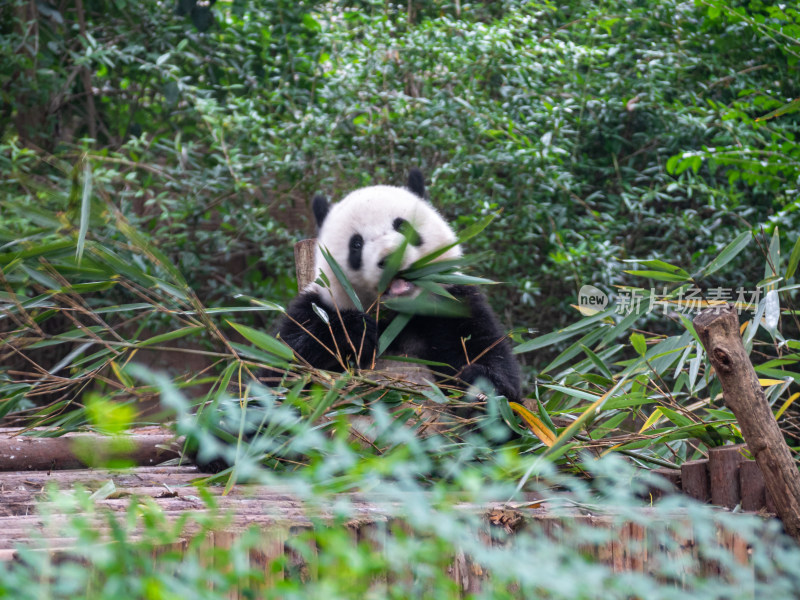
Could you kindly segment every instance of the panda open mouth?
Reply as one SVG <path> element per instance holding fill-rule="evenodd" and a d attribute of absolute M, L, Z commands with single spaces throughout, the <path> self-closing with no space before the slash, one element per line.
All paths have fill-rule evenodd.
<path fill-rule="evenodd" d="M 397 297 L 406 297 L 414 295 L 418 291 L 418 287 L 412 283 L 402 278 L 394 278 L 391 282 L 388 288 L 384 294 L 385 296 L 390 298 Z"/>

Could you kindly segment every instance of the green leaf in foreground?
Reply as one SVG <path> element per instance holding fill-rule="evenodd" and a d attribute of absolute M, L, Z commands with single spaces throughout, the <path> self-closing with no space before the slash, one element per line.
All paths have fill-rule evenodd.
<path fill-rule="evenodd" d="M 257 347 L 281 358 L 290 361 L 294 359 L 293 351 L 287 345 L 275 338 L 265 333 L 246 326 L 227 321 L 229 325 Z"/>

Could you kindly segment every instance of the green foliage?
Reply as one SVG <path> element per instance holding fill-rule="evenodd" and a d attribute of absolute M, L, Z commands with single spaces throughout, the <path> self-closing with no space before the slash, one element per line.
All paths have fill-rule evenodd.
<path fill-rule="evenodd" d="M 485 597 L 507 597 L 512 584 L 528 597 L 738 597 L 753 590 L 753 581 L 714 545 L 718 526 L 741 532 L 752 546 L 758 592 L 780 598 L 796 595 L 795 551 L 765 525 L 692 507 L 688 518 L 700 547 L 723 566 L 720 578 L 685 571 L 666 557 L 687 520 L 651 520 L 655 572 L 620 575 L 585 557 L 580 544 L 598 531 L 577 531 L 556 544 L 531 530 L 512 545 L 485 547 L 462 533 L 477 523 L 450 506 L 454 489 L 476 502 L 559 485 L 594 512 L 603 496 L 622 512 L 636 502 L 628 493 L 629 472 L 613 459 L 587 463 L 584 452 L 623 454 L 640 465 L 676 466 L 740 435 L 686 314 L 680 313 L 722 287 L 762 292 L 748 312 L 744 336 L 773 409 L 786 422 L 796 408 L 800 328 L 793 307 L 800 250 L 797 232 L 800 16 L 793 6 L 706 0 L 695 2 L 453 2 L 291 1 L 138 3 L 89 0 L 67 7 L 15 0 L 0 5 L 0 332 L 0 417 L 49 426 L 52 435 L 87 426 L 120 434 L 138 419 L 138 408 L 158 395 L 191 442 L 237 462 L 220 480 L 290 481 L 309 504 L 333 491 L 378 489 L 414 494 L 415 501 L 400 509 L 415 535 L 394 531 L 383 555 L 350 543 L 341 524 L 314 527 L 297 545 L 299 555 L 317 546 L 319 580 L 291 576 L 273 592 L 276 597 L 457 596 L 441 567 L 457 549 L 481 558 L 494 575 Z M 274 394 L 252 384 L 255 369 L 286 366 L 290 352 L 262 330 L 294 293 L 291 242 L 310 234 L 307 198 L 320 189 L 337 196 L 365 183 L 401 183 L 412 165 L 427 172 L 432 200 L 468 238 L 497 216 L 491 227 L 467 240 L 486 274 L 507 283 L 507 293 L 492 296 L 510 326 L 534 332 L 533 339 L 516 332 L 517 352 L 533 373 L 527 407 L 488 401 L 481 426 L 455 417 L 438 436 L 426 437 L 424 414 L 471 400 L 435 387 L 411 390 L 355 372 L 338 378 L 295 365 Z M 97 530 L 76 520 L 79 562 L 53 560 L 48 553 L 24 552 L 20 562 L 2 566 L 0 593 L 16 597 L 71 597 L 88 586 L 99 597 L 211 597 L 262 577 L 241 566 L 253 537 L 219 557 L 231 570 L 208 569 L 198 548 L 203 528 L 187 554 L 151 561 L 152 548 L 180 536 L 152 507 L 131 505 L 130 518 L 147 535 L 139 540 L 125 522 L 115 525 L 116 545 L 100 545 Z M 587 283 L 622 291 L 608 309 L 575 321 L 569 304 Z M 166 371 L 196 359 L 197 368 L 176 378 L 131 366 L 150 353 Z M 347 436 L 353 416 L 375 420 L 369 443 L 359 445 Z M 417 282 L 446 283 L 436 263 L 415 266 Z M 566 472 L 586 471 L 608 487 L 590 489 Z M 200 411 L 190 416 L 182 390 Z M 84 498 L 76 510 L 93 511 Z"/>
<path fill-rule="evenodd" d="M 510 324 L 543 331 L 570 323 L 568 304 L 580 285 L 631 283 L 618 266 L 627 257 L 662 259 L 679 264 L 701 261 L 729 243 L 743 218 L 755 229 L 781 222 L 786 232 L 796 230 L 798 95 L 796 71 L 798 18 L 795 9 L 752 2 L 738 7 L 725 2 L 571 2 L 554 5 L 514 0 L 492 3 L 412 2 L 406 7 L 380 3 L 264 0 L 206 5 L 189 2 L 139 5 L 134 20 L 129 2 L 84 2 L 84 14 L 20 1 L 3 5 L 3 109 L 0 115 L 0 168 L 10 176 L 0 190 L 4 206 L 27 206 L 33 193 L 38 205 L 60 211 L 82 239 L 90 195 L 108 194 L 130 222 L 149 234 L 179 268 L 202 299 L 214 304 L 236 292 L 284 301 L 292 294 L 290 244 L 301 229 L 309 235 L 307 199 L 320 188 L 336 194 L 373 182 L 399 183 L 410 166 L 421 166 L 429 175 L 432 199 L 462 228 L 501 208 L 496 227 L 470 242 L 474 251 L 491 250 L 483 269 L 509 286 L 502 306 Z M 26 209 L 4 217 L 0 236 L 13 247 L 41 222 Z"/>
<path fill-rule="evenodd" d="M 776 227 L 769 243 L 759 244 L 766 250 L 764 277 L 753 289 L 710 287 L 708 277 L 747 251 L 752 234 L 744 231 L 692 276 L 687 270 L 663 261 L 637 260 L 645 270 L 625 271 L 632 275 L 666 283 L 658 287 L 622 287 L 605 310 L 584 309 L 591 314 L 567 327 L 524 342 L 515 348 L 520 354 L 550 346 L 564 347 L 560 354 L 542 369 L 537 382 L 536 399 L 542 413 L 553 420 L 567 420 L 555 444 L 532 431 L 539 440 L 539 447 L 552 455 L 554 447 L 571 441 L 565 455 L 591 448 L 606 453 L 619 451 L 645 465 L 669 465 L 703 457 L 709 448 L 743 439 L 733 414 L 724 406 L 722 391 L 690 320 L 702 309 L 732 303 L 746 319 L 742 325 L 743 342 L 752 359 L 766 397 L 778 420 L 797 400 L 798 362 L 797 319 L 791 304 L 796 284 L 778 285 L 793 278 L 796 266 L 791 255 L 786 266 L 780 255 L 780 234 Z M 798 450 L 793 422 L 783 421 L 787 438 L 794 451 Z M 664 330 L 664 321 L 673 324 L 671 333 L 642 331 L 645 322 Z"/>
<path fill-rule="evenodd" d="M 177 518 L 151 502 L 134 499 L 123 513 L 96 506 L 112 491 L 51 493 L 41 506 L 47 526 L 38 547 L 47 551 L 49 529 L 77 541 L 68 551 L 51 552 L 21 547 L 17 561 L 0 563 L 0 597 L 19 600 L 47 598 L 127 599 L 256 597 L 273 598 L 463 598 L 459 583 L 448 570 L 458 557 L 465 557 L 489 575 L 468 598 L 538 598 L 572 600 L 588 598 L 715 599 L 752 597 L 753 593 L 778 600 L 793 598 L 800 583 L 795 565 L 800 558 L 797 546 L 780 532 L 779 523 L 744 514 L 732 514 L 671 497 L 645 509 L 637 496 L 655 481 L 635 474 L 629 464 L 613 457 L 581 463 L 586 479 L 563 474 L 541 459 L 502 453 L 482 462 L 462 461 L 450 467 L 450 479 L 429 483 L 436 442 L 410 436 L 402 423 L 382 423 L 383 435 L 399 440 L 392 454 L 369 458 L 336 438 L 327 438 L 309 429 L 296 439 L 314 456 L 310 463 L 280 474 L 262 469 L 256 473 L 259 482 L 273 487 L 302 507 L 307 523 L 282 523 L 271 517 L 266 530 L 254 525 L 225 543 L 209 534 L 232 526 L 211 495 L 198 490 L 205 504 L 205 512 L 184 512 Z M 545 523 L 517 523 L 512 534 L 500 526 L 487 526 L 485 513 L 469 508 L 508 499 L 503 514 L 515 514 L 514 507 L 527 505 L 522 492 L 542 495 L 550 520 L 563 519 L 557 538 Z M 617 544 L 631 523 L 642 530 L 641 538 L 629 540 L 632 555 L 647 557 L 646 569 L 618 572 L 610 562 L 599 560 L 595 549 Z M 748 565 L 724 541 L 736 538 L 747 551 Z M 587 512 L 608 522 L 601 528 L 576 515 Z M 286 539 L 287 554 L 275 553 L 276 541 Z"/>

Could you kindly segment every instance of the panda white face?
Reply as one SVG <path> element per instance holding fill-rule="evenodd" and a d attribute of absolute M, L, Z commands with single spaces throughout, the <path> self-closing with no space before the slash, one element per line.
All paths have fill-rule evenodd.
<path fill-rule="evenodd" d="M 405 188 L 389 186 L 372 186 L 353 191 L 338 203 L 333 204 L 326 213 L 324 209 L 316 217 L 321 222 L 315 259 L 316 274 L 324 273 L 330 283 L 330 289 L 324 289 L 314 282 L 307 287 L 330 299 L 341 309 L 356 308 L 336 278 L 320 250 L 325 247 L 341 266 L 365 309 L 377 300 L 379 284 L 386 258 L 408 238 L 401 266 L 402 271 L 420 258 L 456 241 L 456 235 L 444 219 L 429 203 Z M 460 246 L 455 246 L 436 259 L 441 260 L 461 257 Z M 409 289 L 400 281 L 391 283 L 389 293 L 403 294 Z"/>

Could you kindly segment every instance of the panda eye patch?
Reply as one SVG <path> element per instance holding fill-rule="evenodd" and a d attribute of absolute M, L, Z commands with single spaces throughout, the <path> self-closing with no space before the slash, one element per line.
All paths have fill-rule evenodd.
<path fill-rule="evenodd" d="M 397 217 L 393 222 L 393 229 L 405 236 L 410 244 L 416 247 L 422 246 L 422 238 L 409 222 L 402 218 Z"/>
<path fill-rule="evenodd" d="M 348 260 L 348 264 L 352 270 L 356 271 L 360 269 L 362 264 L 363 237 L 359 234 L 355 234 L 351 236 L 349 243 Z"/>

